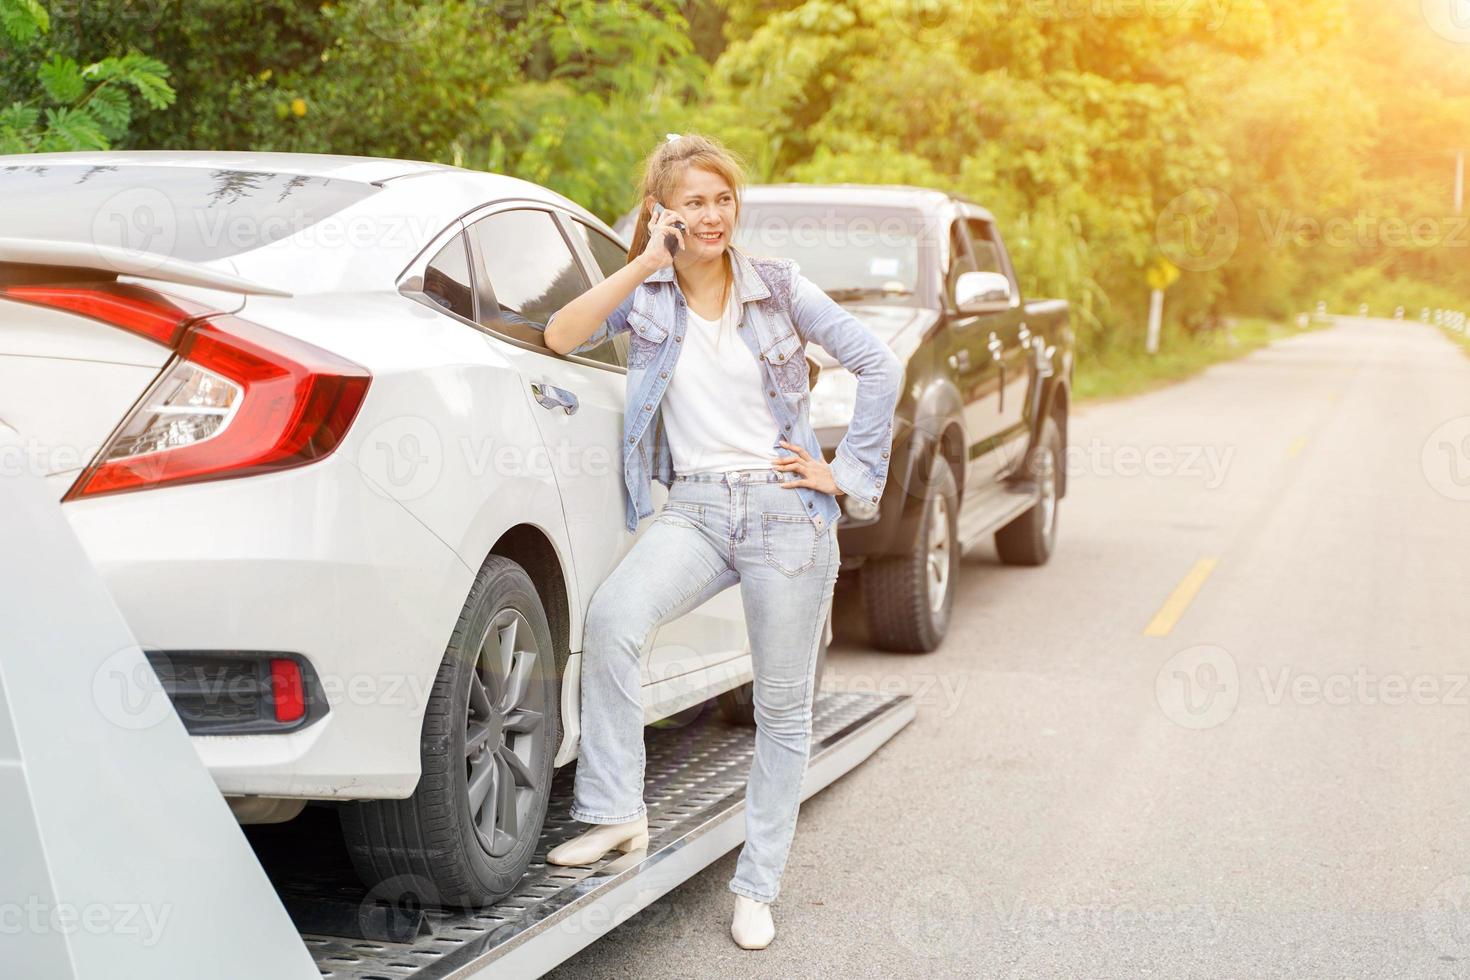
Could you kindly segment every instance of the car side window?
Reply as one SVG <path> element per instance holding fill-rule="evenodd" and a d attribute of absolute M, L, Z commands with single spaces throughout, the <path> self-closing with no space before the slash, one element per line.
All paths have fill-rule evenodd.
<path fill-rule="evenodd" d="M 586 243 L 604 277 L 610 276 L 623 268 L 627 263 L 627 250 L 622 246 L 599 231 L 579 221 L 573 221 L 572 226 L 576 232 Z"/>
<path fill-rule="evenodd" d="M 487 216 L 470 227 L 476 238 L 483 281 L 479 322 L 490 330 L 545 348 L 543 331 L 552 314 L 590 287 L 570 246 L 550 212 L 537 209 L 516 209 Z M 618 363 L 610 342 L 577 356 L 612 364 Z"/>
<path fill-rule="evenodd" d="M 604 278 L 610 276 L 625 267 L 627 263 L 627 250 L 620 244 L 596 229 L 576 220 L 571 220 L 570 225 L 586 244 Z M 627 363 L 628 339 L 626 333 L 620 333 L 608 342 L 581 356 L 592 356 L 599 360 L 611 359 L 611 363 L 626 367 Z"/>
<path fill-rule="evenodd" d="M 458 234 L 440 249 L 427 265 L 424 272 L 422 292 L 430 299 L 452 313 L 473 321 L 475 316 L 474 297 L 467 246 L 463 234 Z"/>
<path fill-rule="evenodd" d="M 950 265 L 946 275 L 946 292 L 952 306 L 955 285 L 960 275 L 970 271 L 977 271 L 975 260 L 970 250 L 969 237 L 965 232 L 961 221 L 957 220 L 950 225 Z"/>
<path fill-rule="evenodd" d="M 1005 275 L 1010 279 L 1013 295 L 1018 295 L 1018 286 L 1013 272 L 1004 258 L 1005 253 L 999 241 L 995 227 L 991 222 L 978 219 L 967 219 L 967 226 L 978 271 L 996 272 Z"/>

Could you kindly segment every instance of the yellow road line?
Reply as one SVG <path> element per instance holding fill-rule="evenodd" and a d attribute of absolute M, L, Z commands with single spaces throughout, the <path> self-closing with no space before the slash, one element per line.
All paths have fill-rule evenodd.
<path fill-rule="evenodd" d="M 1144 631 L 1144 635 L 1149 636 L 1161 637 L 1169 634 L 1182 616 L 1217 564 L 1219 559 L 1206 558 L 1197 561 L 1156 614 Z"/>
<path fill-rule="evenodd" d="M 1294 457 L 1298 456 L 1305 447 L 1307 443 L 1306 438 L 1297 438 L 1290 446 L 1288 450 L 1289 456 Z"/>

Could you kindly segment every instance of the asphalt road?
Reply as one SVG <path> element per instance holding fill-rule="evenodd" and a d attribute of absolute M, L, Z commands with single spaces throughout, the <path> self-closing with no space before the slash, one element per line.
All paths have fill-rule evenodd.
<path fill-rule="evenodd" d="M 855 604 L 845 598 L 824 684 L 830 689 L 907 689 L 920 700 L 918 718 L 863 765 L 803 805 L 768 950 L 746 953 L 727 938 L 733 853 L 564 965 L 551 977 L 1054 977 L 1467 976 L 1470 966 L 1470 361 L 1427 325 L 1346 319 L 1154 393 L 1086 408 L 1075 416 L 1058 554 L 1044 569 L 1003 569 L 987 546 L 965 558 L 952 630 L 941 651 L 921 656 L 884 655 L 866 647 Z"/>

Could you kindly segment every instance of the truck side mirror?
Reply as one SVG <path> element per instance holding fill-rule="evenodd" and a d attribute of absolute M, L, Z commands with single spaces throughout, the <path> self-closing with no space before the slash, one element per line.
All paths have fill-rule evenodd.
<path fill-rule="evenodd" d="M 999 312 L 1010 307 L 1012 300 L 1012 292 L 1009 278 L 1000 272 L 972 271 L 961 274 L 955 284 L 954 297 L 957 310 L 962 313 L 980 313 Z"/>

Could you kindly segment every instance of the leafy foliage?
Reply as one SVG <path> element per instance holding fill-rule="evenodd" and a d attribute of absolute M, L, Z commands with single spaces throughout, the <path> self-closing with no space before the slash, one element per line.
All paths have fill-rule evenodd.
<path fill-rule="evenodd" d="M 602 0 L 146 0 L 47 8 L 37 0 L 0 0 L 0 23 L 9 42 L 0 64 L 0 151 L 116 145 L 355 153 L 435 160 L 508 173 L 547 184 L 611 219 L 629 207 L 637 163 L 667 130 L 715 132 L 744 156 L 754 180 L 901 182 L 961 191 L 998 213 L 1027 293 L 1071 299 L 1084 348 L 1107 359 L 1141 350 L 1150 269 L 1171 258 L 1184 274 L 1168 291 L 1166 336 L 1209 335 L 1232 313 L 1285 317 L 1322 299 L 1337 302 L 1470 298 L 1470 242 L 1451 211 L 1452 149 L 1470 150 L 1470 46 L 1435 34 L 1419 0 L 1179 0 Z M 1203 257 L 1188 253 L 1199 244 L 1226 246 Z"/>
<path fill-rule="evenodd" d="M 0 113 L 0 153 L 107 149 L 126 135 L 134 116 L 134 97 L 150 110 L 166 109 L 176 97 L 168 82 L 168 67 L 160 61 L 135 51 L 102 57 L 84 65 L 53 44 L 51 16 L 38 0 L 0 0 L 0 27 L 8 46 L 0 51 L 1 97 L 9 103 Z"/>

